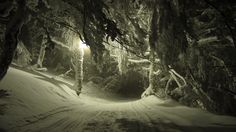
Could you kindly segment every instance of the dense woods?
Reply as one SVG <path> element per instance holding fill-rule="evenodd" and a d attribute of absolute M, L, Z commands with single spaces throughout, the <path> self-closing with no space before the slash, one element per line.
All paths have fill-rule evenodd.
<path fill-rule="evenodd" d="M 91 81 L 103 86 L 103 89 L 108 92 L 118 93 L 124 96 L 139 97 L 145 98 L 150 95 L 154 95 L 163 98 L 171 98 L 188 106 L 202 108 L 216 113 L 225 114 L 236 115 L 236 9 L 236 3 L 232 0 L 143 0 L 2 0 L 0 3 L 0 80 L 4 77 L 11 63 L 31 70 L 46 71 L 53 73 L 61 77 L 75 79 L 75 83 L 74 87 L 79 96 L 82 86 L 82 81 L 86 82 Z"/>

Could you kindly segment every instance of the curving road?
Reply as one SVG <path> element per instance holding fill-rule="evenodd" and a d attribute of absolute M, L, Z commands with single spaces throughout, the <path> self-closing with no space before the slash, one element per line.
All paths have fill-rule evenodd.
<path fill-rule="evenodd" d="M 11 67 L 6 77 L 0 83 L 0 89 L 4 89 L 8 90 L 11 96 L 0 100 L 0 104 L 6 104 L 4 115 L 0 115 L 0 131 L 21 132 L 157 132 L 161 131 L 166 132 L 182 132 L 180 131 L 193 132 L 211 131 L 218 132 L 232 132 L 236 131 L 236 118 L 227 116 L 215 115 L 202 110 L 186 107 L 179 104 L 171 100 L 162 100 L 153 96 L 143 99 L 135 100 L 125 99 L 112 95 L 107 95 L 103 92 L 98 90 L 97 86 L 91 83 L 85 85 L 80 97 L 76 96 L 75 92 L 70 89 L 71 83 L 62 79 L 56 78 L 58 79 L 53 78 L 49 75 L 38 73 L 31 73 L 16 69 L 12 68 Z"/>

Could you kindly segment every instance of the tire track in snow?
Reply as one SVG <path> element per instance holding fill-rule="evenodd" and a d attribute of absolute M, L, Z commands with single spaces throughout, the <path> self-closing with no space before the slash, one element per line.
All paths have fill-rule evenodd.
<path fill-rule="evenodd" d="M 95 111 L 88 113 L 85 111 L 83 114 L 83 118 L 79 117 L 75 119 L 69 123 L 62 128 L 65 130 L 70 130 L 68 131 L 78 130 L 82 129 L 84 125 L 85 124 L 90 120 L 91 120 L 99 116 L 103 111 L 98 111 L 100 112 Z M 89 118 L 90 117 L 92 118 Z"/>
<path fill-rule="evenodd" d="M 152 122 L 150 117 L 148 116 L 147 115 L 145 110 L 144 112 L 144 106 L 142 105 L 141 104 L 139 100 L 138 102 L 131 103 L 133 104 L 131 105 L 134 112 L 135 111 L 137 113 L 137 117 L 139 117 L 138 121 L 139 119 L 139 121 L 144 123 L 148 125 L 148 127 L 149 125 L 151 129 L 147 130 L 150 132 L 156 132 L 156 129 L 153 127 L 151 126 L 154 125 L 150 122 Z M 143 129 L 146 129 L 141 127 L 143 126 L 139 126 L 141 131 L 143 131 Z"/>
<path fill-rule="evenodd" d="M 48 112 L 42 114 L 38 114 L 42 117 L 37 120 L 17 127 L 17 130 L 15 129 L 17 131 L 30 131 L 34 130 L 39 131 L 53 131 L 57 132 L 62 130 L 65 131 L 75 131 L 79 129 L 77 128 L 83 127 L 83 123 L 84 125 L 87 120 L 90 120 L 99 116 L 103 111 L 93 110 L 89 111 L 87 110 L 94 109 L 94 106 L 90 105 L 83 105 L 79 107 L 79 106 L 69 108 L 68 110 L 63 110 L 64 107 L 59 110 L 55 109 L 57 110 L 54 109 Z M 28 117 L 27 119 L 30 120 L 35 120 L 33 119 L 39 115 L 35 115 L 37 116 Z M 37 127 L 35 129 L 35 126 L 39 126 Z M 52 113 L 50 114 L 47 113 Z"/>
<path fill-rule="evenodd" d="M 145 100 L 140 100 L 140 106 L 139 104 L 140 108 L 142 106 L 145 108 L 149 108 L 147 109 L 146 109 L 144 113 L 146 117 L 147 116 L 150 120 L 151 126 L 159 126 L 155 129 L 159 129 L 159 131 L 167 131 L 165 132 L 172 131 L 170 132 L 174 131 L 177 132 L 182 131 L 180 127 L 174 123 L 169 120 L 168 119 L 168 124 L 165 119 L 160 119 L 160 117 L 156 117 L 155 115 L 156 111 L 155 109 L 158 109 L 154 107 L 150 107 L 150 105 L 148 105 L 143 101 Z"/>
<path fill-rule="evenodd" d="M 58 114 L 71 111 L 72 109 L 65 106 L 61 106 L 63 107 L 58 107 L 47 112 L 36 115 L 35 115 L 28 117 L 21 119 L 23 120 L 18 121 L 18 123 L 16 123 L 21 125 L 14 126 L 9 130 L 13 131 L 19 131 L 20 128 L 30 126 L 28 125 L 33 125 L 41 121 L 46 120 L 47 120 L 47 118 L 54 116 Z"/>

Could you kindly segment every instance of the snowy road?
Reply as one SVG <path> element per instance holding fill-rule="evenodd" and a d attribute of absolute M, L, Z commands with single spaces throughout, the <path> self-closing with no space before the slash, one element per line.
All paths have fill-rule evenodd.
<path fill-rule="evenodd" d="M 0 130 L 23 132 L 94 132 L 157 132 L 161 131 L 168 132 L 188 131 L 195 132 L 209 131 L 220 132 L 232 132 L 236 131 L 236 118 L 232 117 L 215 115 L 202 110 L 186 107 L 170 100 L 161 100 L 153 96 L 140 100 L 126 100 L 106 95 L 94 89 L 92 84 L 86 85 L 82 94 L 81 97 L 76 96 L 75 92 L 69 88 L 71 84 L 67 82 L 56 80 L 46 76 L 28 73 L 23 71 L 12 68 L 10 68 L 8 74 L 0 83 L 0 89 L 7 89 L 11 95 L 10 97 L 0 100 L 0 104 L 6 104 L 5 113 L 4 115 L 0 115 Z"/>

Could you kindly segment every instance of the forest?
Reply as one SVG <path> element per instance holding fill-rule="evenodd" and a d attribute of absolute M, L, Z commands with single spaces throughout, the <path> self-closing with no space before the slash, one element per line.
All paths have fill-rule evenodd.
<path fill-rule="evenodd" d="M 236 131 L 236 20 L 236 0 L 231 0 L 0 0 L 0 131 L 7 132 L 51 131 L 60 132 L 89 132 L 93 131 L 100 132 L 183 132 L 221 131 L 232 132 Z"/>

